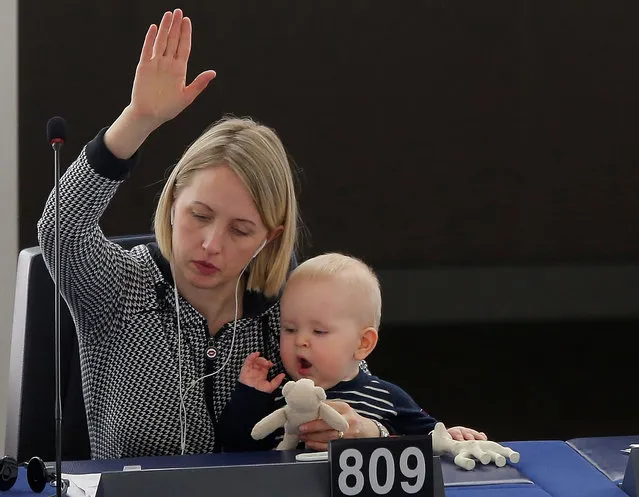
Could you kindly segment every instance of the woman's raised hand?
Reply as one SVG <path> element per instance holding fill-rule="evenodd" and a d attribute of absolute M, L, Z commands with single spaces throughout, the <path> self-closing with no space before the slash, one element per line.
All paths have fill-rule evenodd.
<path fill-rule="evenodd" d="M 172 12 L 166 12 L 158 28 L 154 23 L 148 29 L 136 71 L 130 106 L 134 114 L 159 126 L 165 122 L 174 118 L 194 101 L 216 75 L 214 71 L 208 70 L 201 73 L 188 85 L 186 84 L 187 68 L 191 47 L 192 28 L 190 19 L 184 16 L 179 8 Z"/>
<path fill-rule="evenodd" d="M 105 145 L 117 158 L 126 159 L 133 155 L 152 132 L 164 123 L 174 118 L 194 101 L 216 75 L 215 71 L 207 70 L 201 73 L 188 85 L 186 81 L 188 61 L 191 50 L 192 28 L 190 18 L 184 17 L 180 8 L 163 15 L 159 27 L 152 23 L 146 35 L 135 75 L 130 103 L 107 131 L 105 135 Z"/>

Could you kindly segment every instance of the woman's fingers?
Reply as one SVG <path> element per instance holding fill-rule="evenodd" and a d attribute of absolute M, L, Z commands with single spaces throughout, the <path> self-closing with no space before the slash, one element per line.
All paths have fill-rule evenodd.
<path fill-rule="evenodd" d="M 331 429 L 325 421 L 321 419 L 316 419 L 300 425 L 299 430 L 302 437 L 304 437 L 308 434 L 316 435 L 318 433 L 322 433 Z"/>
<path fill-rule="evenodd" d="M 140 63 L 150 61 L 153 55 L 153 48 L 155 39 L 156 39 L 158 28 L 155 24 L 152 24 L 147 31 L 144 42 L 140 57 Z"/>
<path fill-rule="evenodd" d="M 308 449 L 318 451 L 324 451 L 328 450 L 328 443 L 323 442 L 307 441 L 304 446 Z"/>
<path fill-rule="evenodd" d="M 170 12 L 165 12 L 160 23 L 157 36 L 155 40 L 153 51 L 153 57 L 163 56 L 165 52 L 167 45 L 168 36 L 172 21 L 174 15 Z"/>
<path fill-rule="evenodd" d="M 324 451 L 328 450 L 328 443 L 332 440 L 337 440 L 341 438 L 344 438 L 346 434 L 343 433 L 340 438 L 340 432 L 334 429 L 329 429 L 325 431 L 318 432 L 318 436 L 315 437 L 311 440 L 305 440 L 305 445 L 307 449 L 319 451 Z"/>
<path fill-rule="evenodd" d="M 184 91 L 186 100 L 187 102 L 187 106 L 191 104 L 216 76 L 216 72 L 212 70 L 208 70 L 201 73 L 195 78 L 193 82 L 186 87 Z"/>
<path fill-rule="evenodd" d="M 180 59 L 186 62 L 188 60 L 191 50 L 192 26 L 190 18 L 186 17 L 182 21 L 182 28 L 180 34 L 176 51 L 176 58 Z"/>
<path fill-rule="evenodd" d="M 343 401 L 336 401 L 328 400 L 330 401 L 326 401 L 326 403 L 342 415 L 350 413 L 352 410 L 351 406 L 347 403 Z"/>
<path fill-rule="evenodd" d="M 175 58 L 177 53 L 177 48 L 180 40 L 181 34 L 183 27 L 183 14 L 180 9 L 176 9 L 173 14 L 172 20 L 167 39 L 167 44 L 165 49 L 164 54 L 167 57 Z"/>

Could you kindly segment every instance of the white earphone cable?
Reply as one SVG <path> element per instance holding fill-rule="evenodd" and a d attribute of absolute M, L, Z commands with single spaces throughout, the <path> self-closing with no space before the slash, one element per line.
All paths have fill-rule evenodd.
<path fill-rule="evenodd" d="M 236 282 L 234 298 L 235 304 L 234 317 L 231 344 L 226 358 L 223 364 L 215 371 L 192 381 L 190 385 L 183 391 L 182 367 L 181 348 L 181 331 L 180 316 L 179 297 L 177 287 L 175 283 L 175 275 L 173 275 L 175 304 L 177 316 L 178 352 L 179 384 L 180 406 L 180 412 L 179 416 L 180 424 L 180 434 L 181 454 L 184 455 L 186 450 L 187 424 L 187 412 L 185 403 L 185 399 L 190 390 L 195 387 L 198 383 L 208 378 L 217 374 L 225 368 L 231 358 L 235 340 L 238 312 L 238 288 L 243 274 L 251 262 L 266 244 L 266 239 L 242 270 Z"/>

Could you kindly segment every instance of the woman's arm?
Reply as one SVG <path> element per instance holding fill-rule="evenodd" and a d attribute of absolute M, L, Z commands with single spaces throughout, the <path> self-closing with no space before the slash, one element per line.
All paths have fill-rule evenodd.
<path fill-rule="evenodd" d="M 107 150 L 103 143 L 104 129 L 84 149 L 60 180 L 60 277 L 61 291 L 76 318 L 82 315 L 94 321 L 101 320 L 104 328 L 109 327 L 109 319 L 114 316 L 114 308 L 123 287 L 130 278 L 135 277 L 139 269 L 130 254 L 119 246 L 107 240 L 98 225 L 99 220 L 121 182 L 136 162 L 136 156 L 127 161 L 120 161 Z M 54 276 L 55 197 L 52 191 L 47 201 L 41 218 L 38 223 L 38 237 L 44 260 L 50 272 Z"/>
<path fill-rule="evenodd" d="M 88 144 L 60 181 L 60 273 L 61 289 L 76 318 L 80 315 L 99 321 L 103 330 L 109 326 L 108 318 L 113 318 L 122 289 L 139 269 L 128 252 L 107 241 L 99 227 L 99 221 L 119 185 L 128 175 L 137 160 L 136 152 L 148 136 L 163 123 L 175 117 L 194 100 L 215 76 L 214 71 L 204 71 L 190 85 L 186 85 L 186 70 L 191 47 L 191 24 L 189 18 L 184 18 L 181 9 L 173 12 L 165 12 L 159 27 L 151 25 L 146 35 L 134 81 L 131 102 L 108 130 L 100 132 L 96 138 Z M 54 196 L 52 191 L 38 225 L 39 242 L 49 270 L 54 274 L 54 235 L 55 231 Z"/>

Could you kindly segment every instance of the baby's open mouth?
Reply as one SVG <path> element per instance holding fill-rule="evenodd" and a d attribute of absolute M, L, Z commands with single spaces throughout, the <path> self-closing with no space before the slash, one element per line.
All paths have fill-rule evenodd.
<path fill-rule="evenodd" d="M 312 367 L 312 363 L 310 363 L 307 359 L 300 357 L 298 359 L 299 365 L 299 369 L 302 370 L 306 370 L 311 368 Z"/>

